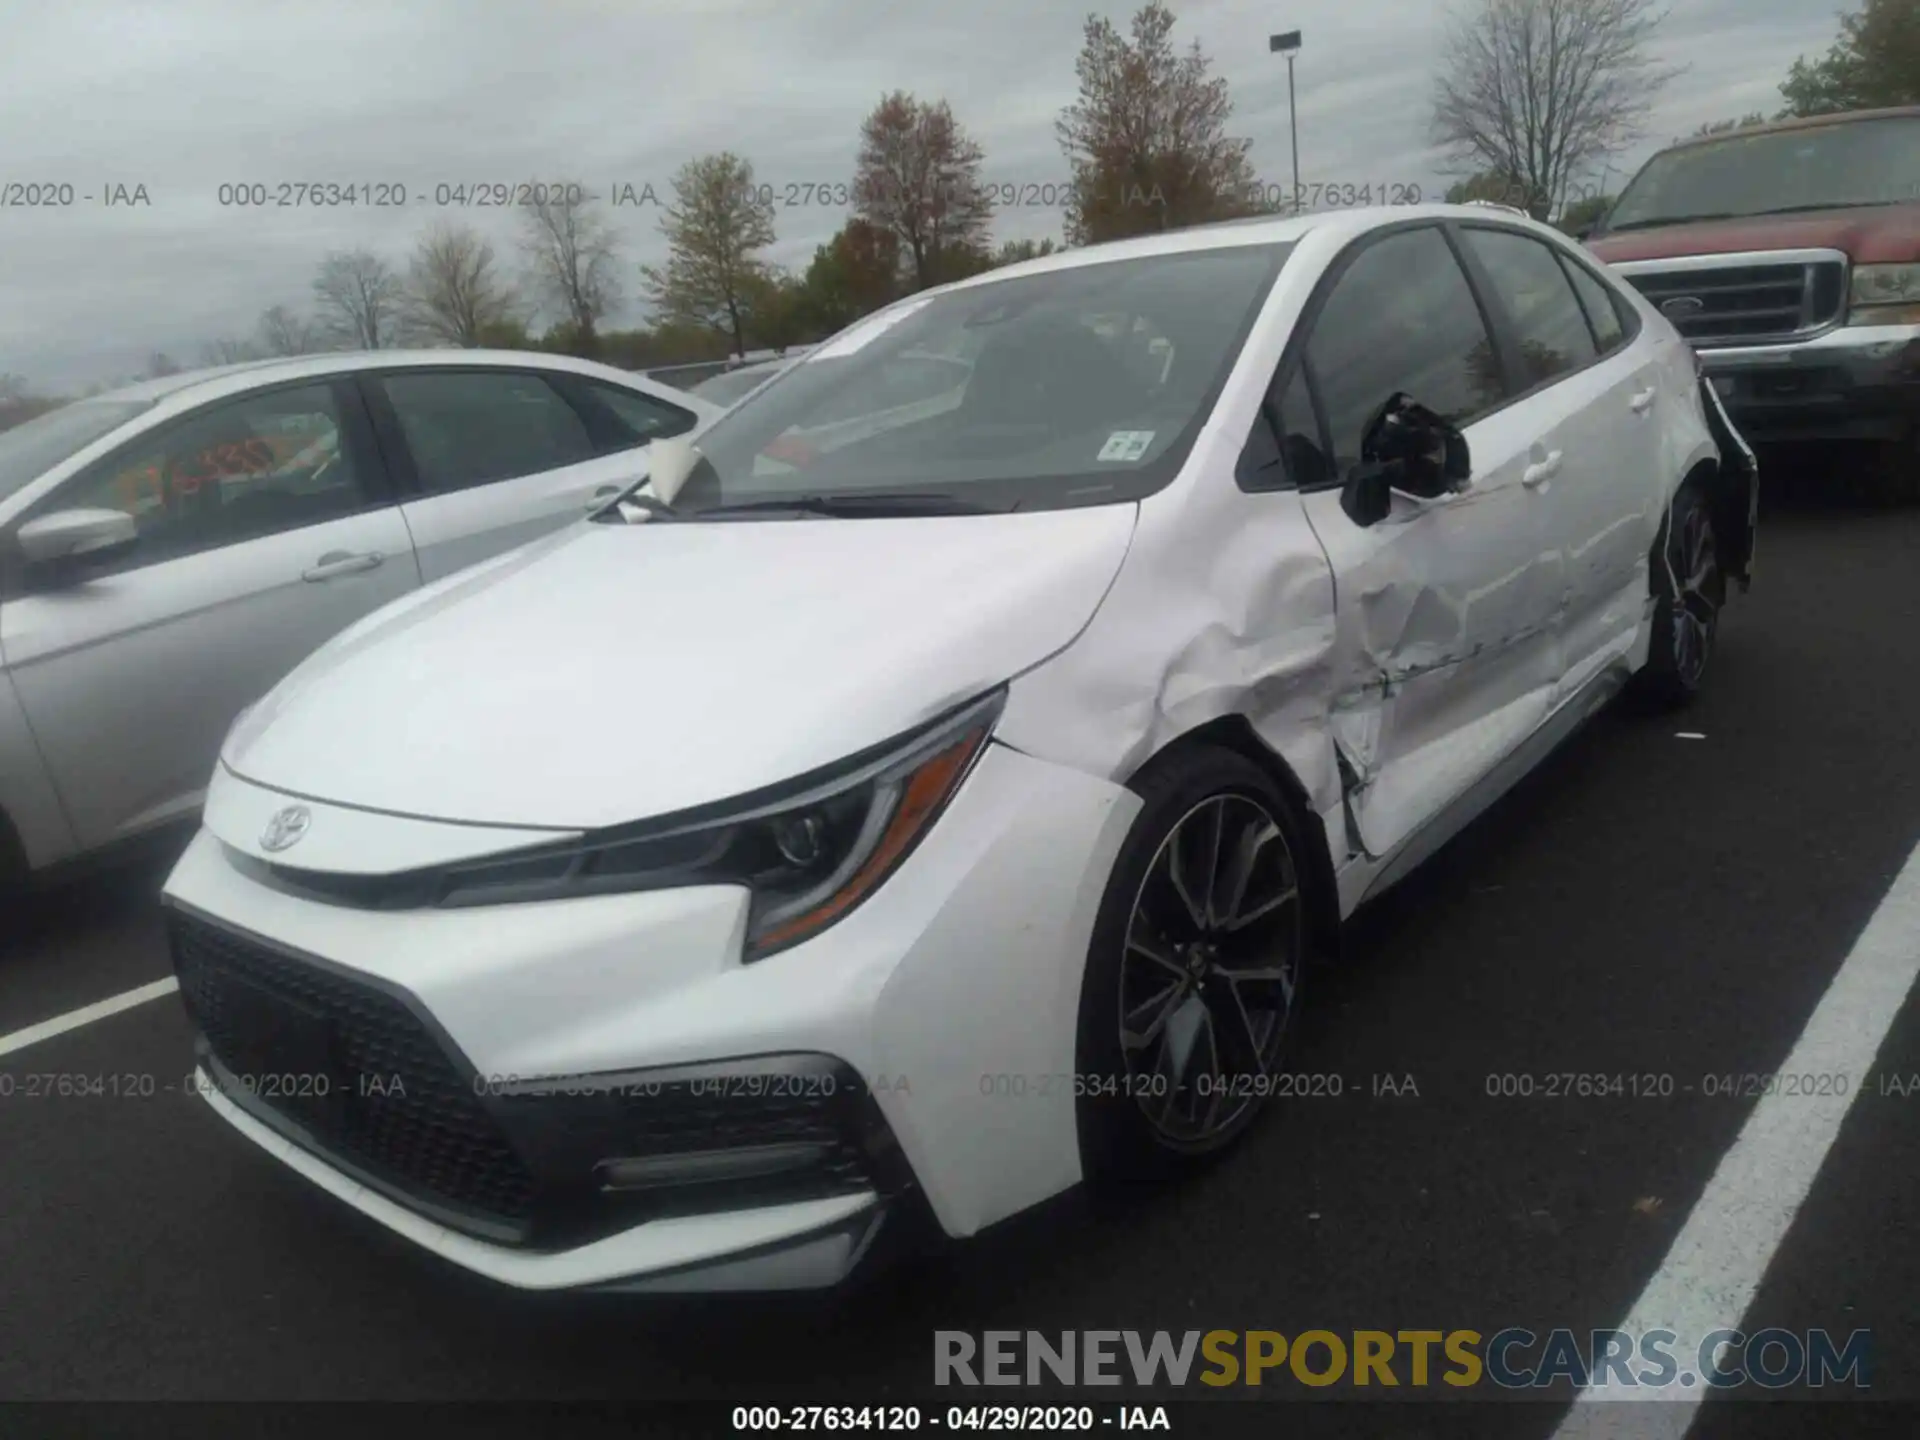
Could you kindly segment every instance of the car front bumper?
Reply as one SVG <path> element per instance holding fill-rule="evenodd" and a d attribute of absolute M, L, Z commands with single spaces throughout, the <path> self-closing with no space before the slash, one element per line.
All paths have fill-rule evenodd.
<path fill-rule="evenodd" d="M 902 1204 L 923 1205 L 948 1235 L 966 1235 L 1068 1188 L 1081 1176 L 1072 1075 L 1080 978 L 1095 911 L 1137 800 L 1123 788 L 993 744 L 903 867 L 866 902 L 814 940 L 749 965 L 739 962 L 747 896 L 733 887 L 703 887 L 468 909 L 364 910 L 290 891 L 235 854 L 285 796 L 225 777 L 209 800 L 207 820 L 165 887 L 177 973 L 195 1029 L 203 1093 L 215 1112 L 263 1149 L 361 1212 L 450 1261 L 506 1284 L 530 1289 L 751 1290 L 830 1286 L 848 1274 Z M 381 815 L 315 804 L 315 832 L 400 823 Z"/>
<path fill-rule="evenodd" d="M 1920 325 L 1842 326 L 1798 344 L 1699 349 L 1700 360 L 1730 416 L 1748 438 L 1760 444 L 1799 441 L 1905 441 L 1920 433 Z"/>

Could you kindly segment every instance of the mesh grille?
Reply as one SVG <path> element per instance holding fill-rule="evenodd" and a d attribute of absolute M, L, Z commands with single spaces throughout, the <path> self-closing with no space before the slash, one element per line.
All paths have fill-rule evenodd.
<path fill-rule="evenodd" d="M 409 1192 L 458 1210 L 517 1226 L 532 1217 L 535 1179 L 446 1052 L 404 1003 L 375 987 L 278 953 L 247 938 L 174 911 L 168 915 L 182 997 L 214 1055 L 257 1102 L 297 1123 L 330 1152 Z"/>

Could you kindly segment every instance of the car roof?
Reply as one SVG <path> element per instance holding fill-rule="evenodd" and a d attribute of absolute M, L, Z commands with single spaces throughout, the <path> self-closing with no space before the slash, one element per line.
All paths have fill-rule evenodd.
<path fill-rule="evenodd" d="M 1838 112 L 1808 117 L 1798 117 L 1761 123 L 1707 135 L 1689 137 L 1659 153 L 1671 153 L 1734 138 L 1749 138 L 1754 136 L 1829 127 L 1840 124 L 1900 118 L 1920 118 L 1920 105 Z"/>
<path fill-rule="evenodd" d="M 1071 248 L 996 269 L 938 288 L 939 293 L 991 284 L 1003 279 L 1112 261 L 1246 246 L 1287 244 L 1324 236 L 1338 245 L 1389 224 L 1441 219 L 1510 225 L 1570 243 L 1564 234 L 1520 212 L 1476 202 L 1463 204 L 1426 203 L 1414 205 L 1356 207 L 1292 216 L 1242 217 Z"/>
<path fill-rule="evenodd" d="M 671 389 L 629 371 L 566 355 L 537 351 L 437 348 L 433 349 L 356 350 L 264 359 L 192 370 L 144 380 L 87 398 L 91 400 L 150 404 L 169 400 L 184 406 L 269 383 L 327 377 L 357 371 L 424 366 L 451 366 L 493 368 L 544 368 L 624 382 L 669 395 Z"/>

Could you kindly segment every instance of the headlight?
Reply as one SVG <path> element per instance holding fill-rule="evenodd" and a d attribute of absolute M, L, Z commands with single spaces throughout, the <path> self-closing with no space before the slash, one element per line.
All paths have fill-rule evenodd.
<path fill-rule="evenodd" d="M 1920 263 L 1863 265 L 1853 268 L 1850 298 L 1851 320 L 1859 324 L 1905 323 L 1912 315 L 1899 313 L 1920 310 Z"/>
<path fill-rule="evenodd" d="M 939 815 L 984 748 L 1005 698 L 1001 690 L 919 730 L 760 802 L 749 799 L 707 816 L 607 832 L 580 842 L 445 870 L 440 874 L 435 904 L 459 907 L 697 885 L 734 884 L 752 891 L 745 958 L 759 959 L 818 934 L 860 904 L 900 865 Z"/>

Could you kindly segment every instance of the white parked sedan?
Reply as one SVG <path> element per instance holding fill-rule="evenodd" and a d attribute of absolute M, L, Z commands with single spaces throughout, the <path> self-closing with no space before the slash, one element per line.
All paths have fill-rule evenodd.
<path fill-rule="evenodd" d="M 1335 955 L 1344 918 L 1433 850 L 1627 682 L 1674 702 L 1702 683 L 1729 581 L 1744 581 L 1752 552 L 1755 468 L 1671 325 L 1554 230 L 1479 208 L 1433 207 L 1254 221 L 1074 250 L 916 296 L 854 326 L 687 442 L 656 445 L 651 482 L 588 524 L 425 590 L 352 628 L 266 696 L 229 735 L 198 835 L 167 883 L 172 944 L 209 1103 L 241 1133 L 340 1199 L 456 1263 L 517 1287 L 751 1288 L 833 1284 L 906 1206 L 962 1237 L 1085 1180 L 1105 1184 L 1218 1152 L 1244 1133 L 1272 1087 L 1311 959 Z M 962 360 L 971 372 L 950 405 L 900 407 L 894 367 L 928 353 Z M 823 454 L 791 441 L 864 408 L 893 420 Z"/>
<path fill-rule="evenodd" d="M 338 630 L 419 586 L 577 520 L 642 476 L 646 443 L 689 432 L 719 409 L 616 369 L 554 356 L 507 352 L 430 351 L 316 355 L 176 375 L 74 403 L 0 435 L 0 890 L 10 880 L 194 815 L 226 729 L 238 712 Z"/>

